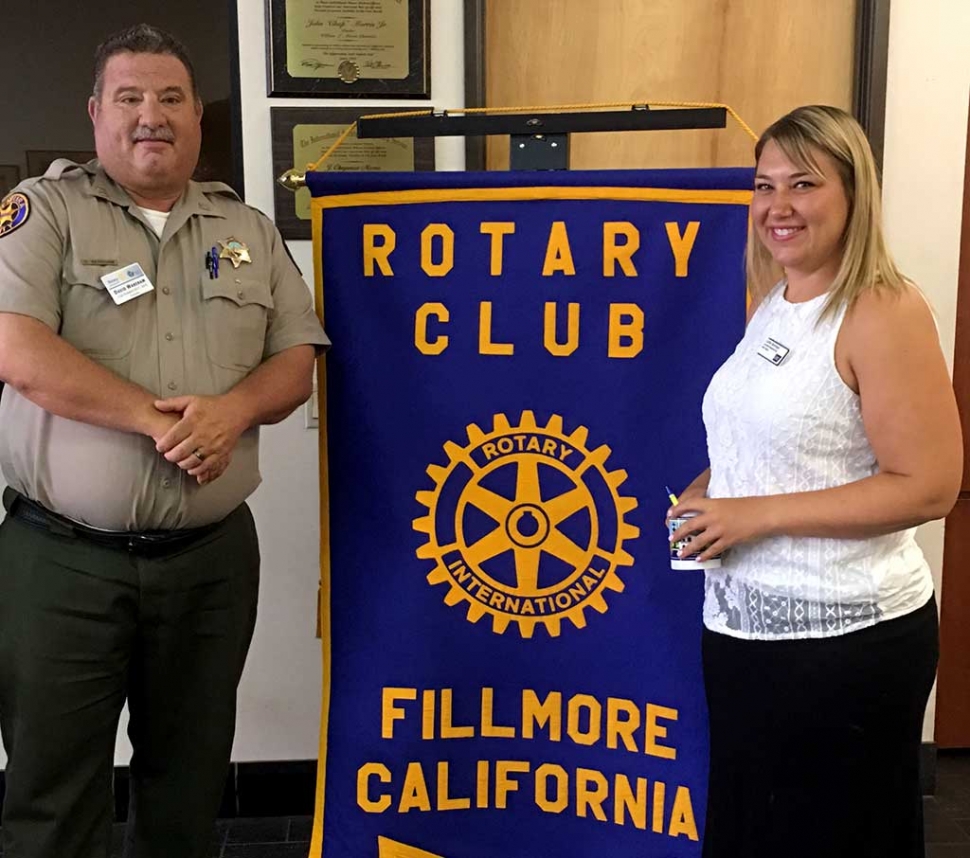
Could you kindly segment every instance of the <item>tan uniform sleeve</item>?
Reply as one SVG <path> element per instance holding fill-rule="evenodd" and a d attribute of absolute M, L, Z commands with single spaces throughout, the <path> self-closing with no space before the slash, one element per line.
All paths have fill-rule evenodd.
<path fill-rule="evenodd" d="M 314 311 L 311 295 L 298 269 L 287 253 L 281 236 L 273 224 L 267 218 L 266 227 L 272 230 L 272 261 L 271 286 L 274 306 L 271 313 L 264 351 L 264 359 L 294 346 L 307 344 L 315 346 L 318 354 L 330 347 L 330 341 Z"/>
<path fill-rule="evenodd" d="M 24 315 L 37 319 L 47 325 L 55 332 L 59 331 L 61 318 L 60 289 L 65 242 L 64 230 L 61 225 L 67 222 L 66 210 L 60 195 L 50 192 L 49 183 L 36 179 L 25 182 L 14 191 L 27 197 L 29 208 L 27 216 L 21 225 L 0 236 L 0 312 Z"/>

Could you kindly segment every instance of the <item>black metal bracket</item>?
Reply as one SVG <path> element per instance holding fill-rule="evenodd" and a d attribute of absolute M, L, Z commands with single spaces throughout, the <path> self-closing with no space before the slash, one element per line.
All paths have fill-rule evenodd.
<path fill-rule="evenodd" d="M 569 134 L 534 135 L 512 134 L 510 138 L 510 170 L 567 170 L 569 166 Z"/>
<path fill-rule="evenodd" d="M 726 108 L 677 108 L 653 110 L 646 105 L 637 105 L 628 110 L 555 113 L 450 114 L 431 110 L 426 114 L 405 117 L 361 118 L 357 124 L 357 137 L 364 138 L 467 136 L 509 134 L 511 138 L 510 169 L 569 169 L 569 134 L 616 131 L 709 129 L 726 127 L 727 113 Z"/>

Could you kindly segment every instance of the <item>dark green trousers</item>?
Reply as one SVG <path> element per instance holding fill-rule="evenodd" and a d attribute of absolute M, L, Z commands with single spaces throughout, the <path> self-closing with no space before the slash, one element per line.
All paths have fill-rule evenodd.
<path fill-rule="evenodd" d="M 0 729 L 8 759 L 2 825 L 4 858 L 107 858 L 113 814 L 112 784 L 113 756 L 120 712 L 127 699 L 130 713 L 131 797 L 125 854 L 131 858 L 205 858 L 227 773 L 235 727 L 236 691 L 255 624 L 259 571 L 258 543 L 250 510 L 243 504 L 216 529 L 187 546 L 151 556 L 95 545 L 76 537 L 58 535 L 9 517 L 0 526 Z"/>

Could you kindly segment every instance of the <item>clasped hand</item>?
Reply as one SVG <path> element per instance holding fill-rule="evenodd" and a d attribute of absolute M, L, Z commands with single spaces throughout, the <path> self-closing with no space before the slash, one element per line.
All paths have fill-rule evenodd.
<path fill-rule="evenodd" d="M 181 415 L 179 420 L 156 442 L 156 448 L 166 459 L 196 478 L 200 485 L 205 485 L 222 475 L 229 466 L 236 443 L 246 427 L 244 420 L 226 396 L 182 396 L 155 401 L 154 406 L 159 412 Z"/>
<path fill-rule="evenodd" d="M 689 514 L 695 514 L 669 536 L 672 542 L 692 537 L 690 544 L 684 553 L 700 553 L 699 560 L 703 562 L 721 554 L 731 546 L 769 535 L 769 515 L 771 511 L 770 499 L 762 497 L 724 498 L 713 499 L 698 495 L 692 496 L 685 493 L 678 504 L 667 510 L 667 520 Z"/>

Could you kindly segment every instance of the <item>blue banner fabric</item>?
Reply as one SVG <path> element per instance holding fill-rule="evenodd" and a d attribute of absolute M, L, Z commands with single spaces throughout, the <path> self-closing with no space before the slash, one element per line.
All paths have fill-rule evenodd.
<path fill-rule="evenodd" d="M 326 360 L 325 474 L 329 506 L 322 606 L 326 666 L 318 800 L 312 854 L 335 858 L 425 855 L 459 858 L 588 858 L 592 856 L 699 856 L 706 796 L 707 732 L 700 659 L 702 572 L 671 571 L 663 514 L 669 504 L 664 486 L 682 487 L 707 466 L 700 404 L 706 383 L 742 335 L 745 311 L 743 252 L 752 177 L 750 169 L 565 173 L 311 174 L 321 308 L 335 345 Z"/>

